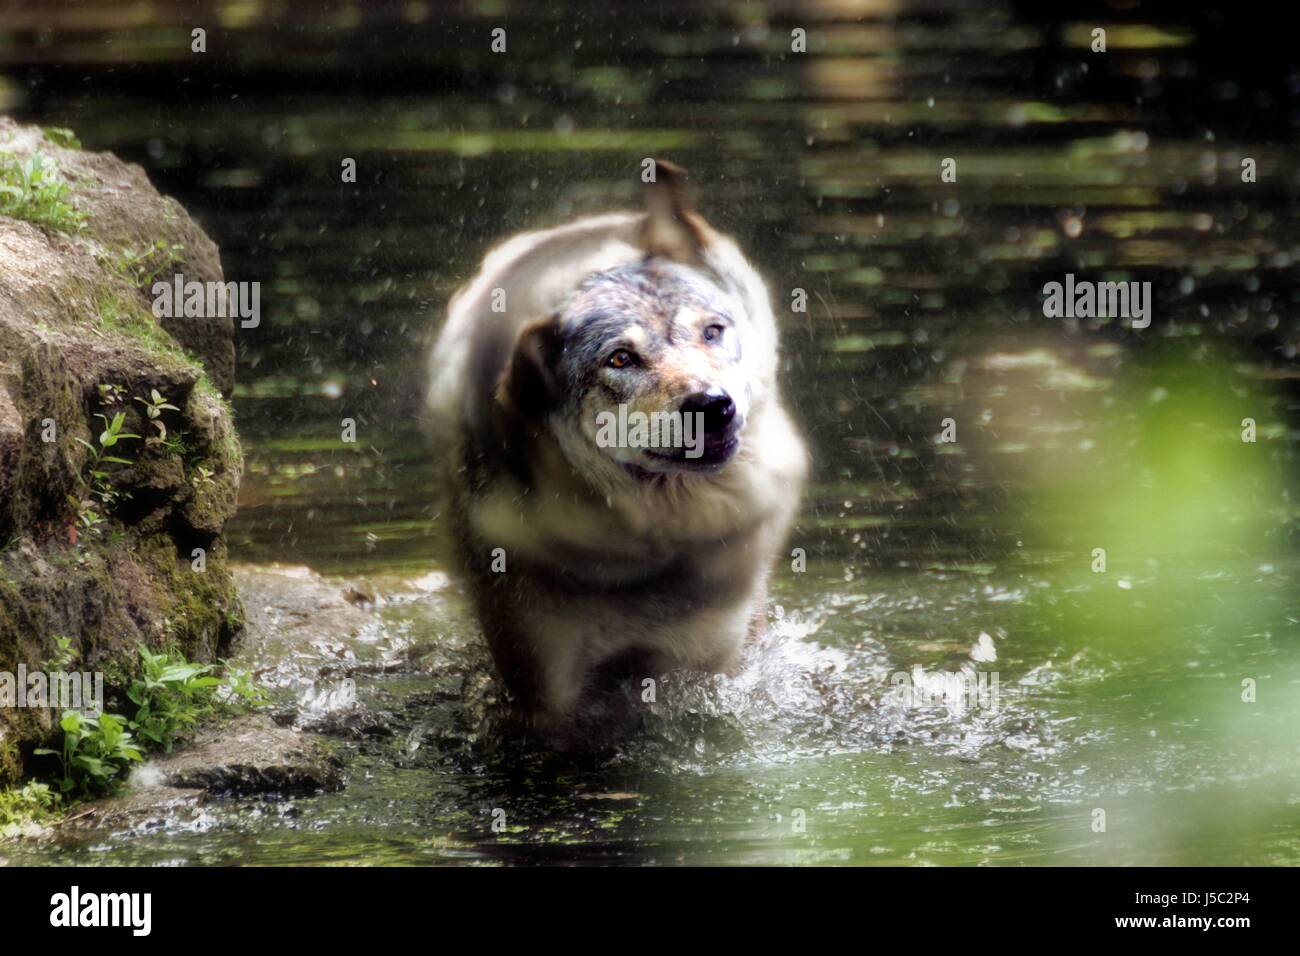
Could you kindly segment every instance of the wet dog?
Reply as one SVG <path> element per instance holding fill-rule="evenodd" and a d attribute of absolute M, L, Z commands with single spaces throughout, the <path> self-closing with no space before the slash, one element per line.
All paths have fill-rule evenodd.
<path fill-rule="evenodd" d="M 778 398 L 776 326 L 764 284 L 732 240 L 719 234 L 688 206 L 682 171 L 661 161 L 646 189 L 646 211 L 606 214 L 514 237 L 488 254 L 477 277 L 455 295 L 430 360 L 429 410 L 435 438 L 454 566 L 468 583 L 497 668 L 519 705 L 542 729 L 569 727 L 601 680 L 612 674 L 637 681 L 678 667 L 715 673 L 735 671 L 747 636 L 764 627 L 767 569 L 789 528 L 808 466 L 804 446 Z"/>

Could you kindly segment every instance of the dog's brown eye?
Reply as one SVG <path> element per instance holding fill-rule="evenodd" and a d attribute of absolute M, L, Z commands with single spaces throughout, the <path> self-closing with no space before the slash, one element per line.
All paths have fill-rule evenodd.
<path fill-rule="evenodd" d="M 721 338 L 724 332 L 724 326 L 717 324 L 713 324 L 706 327 L 703 333 L 705 341 L 711 342 L 716 341 Z"/>
<path fill-rule="evenodd" d="M 632 353 L 625 349 L 621 349 L 614 352 L 609 358 L 607 363 L 609 367 L 616 368 L 623 368 L 633 363 L 634 359 Z"/>

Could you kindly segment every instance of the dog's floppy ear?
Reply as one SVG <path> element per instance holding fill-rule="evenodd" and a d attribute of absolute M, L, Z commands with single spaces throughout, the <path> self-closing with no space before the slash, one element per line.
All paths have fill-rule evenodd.
<path fill-rule="evenodd" d="M 700 217 L 693 212 L 686 189 L 686 173 L 684 169 L 666 160 L 654 160 L 655 179 L 646 186 L 646 201 L 647 216 L 641 231 L 640 243 L 648 255 L 658 255 L 684 262 L 698 261 L 701 250 L 707 241 L 708 228 Z"/>
<path fill-rule="evenodd" d="M 526 324 L 517 336 L 509 363 L 498 384 L 497 399 L 506 409 L 523 417 L 537 417 L 553 408 L 559 398 L 558 363 L 563 346 L 557 315 Z"/>

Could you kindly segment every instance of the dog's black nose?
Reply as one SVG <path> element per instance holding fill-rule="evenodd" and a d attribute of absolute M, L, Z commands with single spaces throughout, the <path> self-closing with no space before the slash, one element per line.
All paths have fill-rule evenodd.
<path fill-rule="evenodd" d="M 735 404 L 730 395 L 723 388 L 713 387 L 705 391 L 694 393 L 686 398 L 681 405 L 681 412 L 685 415 L 698 413 L 703 415 L 704 433 L 714 433 L 723 431 L 728 428 L 734 418 L 736 410 Z"/>

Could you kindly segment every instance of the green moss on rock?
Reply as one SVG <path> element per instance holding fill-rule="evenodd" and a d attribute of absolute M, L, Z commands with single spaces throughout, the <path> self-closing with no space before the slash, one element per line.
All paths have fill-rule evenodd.
<path fill-rule="evenodd" d="M 113 250 L 166 248 L 168 255 L 133 258 L 149 270 L 185 269 L 186 277 L 206 281 L 222 278 L 214 245 L 176 204 L 158 197 L 141 171 L 108 155 L 76 152 L 74 137 L 47 134 L 0 118 L 0 147 L 21 158 L 39 148 L 55 157 L 87 217 L 85 231 L 76 237 L 57 236 L 0 214 L 0 376 L 0 614 L 0 668 L 38 667 L 56 634 L 71 638 L 79 669 L 102 671 L 109 686 L 125 687 L 139 670 L 138 646 L 175 648 L 189 659 L 206 663 L 228 652 L 243 619 L 221 534 L 235 509 L 243 462 L 229 407 L 221 394 L 233 385 L 233 324 L 229 321 L 157 320 L 133 282 L 114 266 Z M 106 468 L 115 499 L 98 500 L 104 519 L 95 529 L 76 524 L 89 491 L 87 467 L 103 424 L 94 415 L 125 413 L 125 429 L 143 436 L 113 448 L 127 463 Z M 53 734 L 48 712 L 25 709 L 0 715 L 0 785 L 20 776 L 24 754 Z M 168 438 L 184 435 L 183 449 L 143 440 L 154 433 L 135 396 L 149 397 L 155 389 L 177 408 L 164 412 Z M 202 571 L 195 568 L 195 549 L 203 551 Z"/>

